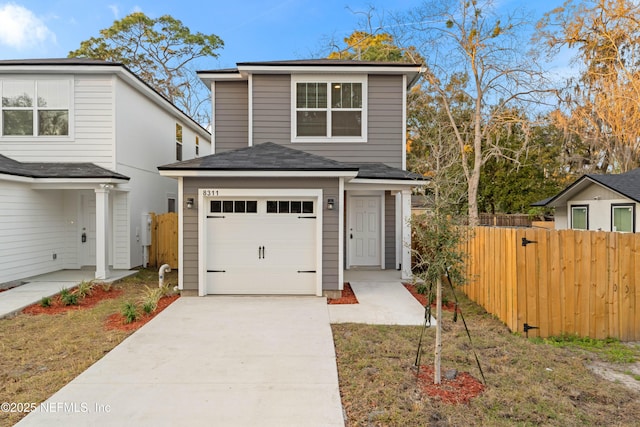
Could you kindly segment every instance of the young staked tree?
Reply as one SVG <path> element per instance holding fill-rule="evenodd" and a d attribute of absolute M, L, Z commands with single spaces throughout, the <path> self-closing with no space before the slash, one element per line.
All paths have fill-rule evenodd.
<path fill-rule="evenodd" d="M 171 102 L 205 126 L 208 125 L 210 96 L 205 86 L 197 77 L 192 68 L 194 62 L 200 58 L 216 58 L 218 49 L 223 48 L 223 41 L 214 34 L 193 33 L 178 20 L 168 15 L 157 18 L 151 18 L 140 12 L 135 12 L 115 22 L 109 28 L 100 30 L 100 36 L 83 41 L 78 49 L 70 52 L 68 57 L 81 57 L 113 61 L 123 64 Z"/>
<path fill-rule="evenodd" d="M 593 170 L 623 172 L 636 168 L 640 163 L 640 43 L 640 4 L 633 0 L 587 0 L 578 3 L 571 1 L 547 14 L 539 24 L 539 37 L 546 42 L 550 54 L 557 54 L 561 48 L 570 48 L 577 52 L 574 61 L 580 71 L 579 76 L 567 80 L 566 88 L 560 92 L 560 107 L 553 116 L 557 125 L 575 135 L 587 144 L 584 161 L 584 173 Z"/>
<path fill-rule="evenodd" d="M 435 93 L 442 109 L 446 113 L 447 124 L 460 157 L 460 165 L 466 181 L 469 225 L 478 225 L 478 199 L 480 179 L 483 165 L 491 158 L 501 156 L 517 160 L 518 153 L 523 152 L 527 141 L 523 139 L 521 149 L 507 153 L 499 139 L 492 138 L 495 130 L 509 124 L 513 126 L 520 125 L 529 119 L 520 115 L 513 115 L 513 111 L 526 111 L 526 105 L 538 102 L 545 86 L 542 72 L 532 52 L 527 50 L 526 30 L 533 25 L 525 18 L 514 15 L 497 16 L 491 1 L 463 0 L 439 0 L 425 3 L 422 7 L 399 19 L 422 55 L 426 58 L 425 91 Z M 463 98 L 471 107 L 470 116 L 457 114 L 456 107 Z"/>

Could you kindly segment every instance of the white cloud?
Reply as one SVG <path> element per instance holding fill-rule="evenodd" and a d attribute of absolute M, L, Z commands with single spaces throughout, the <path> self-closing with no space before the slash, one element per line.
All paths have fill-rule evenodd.
<path fill-rule="evenodd" d="M 48 40 L 55 42 L 55 34 L 45 25 L 43 21 L 36 16 L 28 9 L 13 3 L 0 4 L 0 44 L 19 49 L 35 46 Z"/>
<path fill-rule="evenodd" d="M 117 5 L 113 4 L 109 5 L 108 6 L 110 10 L 111 10 L 113 14 L 115 19 L 119 19 L 119 8 Z"/>

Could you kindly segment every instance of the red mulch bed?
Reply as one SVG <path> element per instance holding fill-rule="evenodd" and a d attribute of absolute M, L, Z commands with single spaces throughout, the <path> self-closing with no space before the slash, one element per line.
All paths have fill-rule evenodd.
<path fill-rule="evenodd" d="M 61 301 L 59 294 L 51 298 L 51 306 L 47 307 L 43 307 L 38 303 L 33 304 L 23 309 L 23 313 L 32 315 L 47 314 L 57 314 L 69 311 L 89 308 L 93 307 L 103 300 L 117 298 L 124 290 L 113 288 L 108 291 L 103 290 L 100 286 L 96 286 L 92 289 L 91 294 L 79 299 L 77 305 L 64 305 Z M 71 293 L 76 290 L 70 289 Z"/>
<path fill-rule="evenodd" d="M 429 396 L 437 399 L 444 403 L 451 404 L 465 404 L 484 391 L 485 386 L 471 375 L 465 372 L 458 372 L 456 378 L 452 380 L 444 379 L 444 374 L 445 370 L 442 370 L 441 384 L 433 384 L 434 374 L 434 367 L 422 365 L 419 370 L 418 379 L 418 383 L 423 393 Z"/>
<path fill-rule="evenodd" d="M 115 313 L 109 316 L 105 322 L 105 328 L 109 330 L 113 330 L 115 329 L 125 331 L 133 331 L 138 329 L 152 319 L 159 313 L 180 297 L 177 294 L 163 297 L 159 301 L 156 310 L 150 314 L 142 314 L 135 322 L 129 323 L 125 323 L 125 317 L 120 313 Z"/>
<path fill-rule="evenodd" d="M 426 306 L 428 299 L 427 295 L 418 293 L 417 288 L 414 284 L 403 283 L 404 286 L 414 297 L 422 306 Z M 442 305 L 443 310 L 453 312 L 455 311 L 456 307 L 454 302 L 448 302 Z M 430 306 L 434 307 L 437 305 L 433 302 Z"/>
<path fill-rule="evenodd" d="M 327 301 L 328 304 L 357 304 L 359 303 L 349 283 L 345 283 L 343 287 L 342 294 L 340 298 L 328 298 Z"/>

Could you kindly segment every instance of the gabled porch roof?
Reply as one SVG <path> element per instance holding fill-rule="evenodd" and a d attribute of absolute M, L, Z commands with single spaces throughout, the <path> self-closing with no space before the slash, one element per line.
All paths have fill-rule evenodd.
<path fill-rule="evenodd" d="M 0 175 L 6 175 L 25 178 L 38 179 L 95 179 L 108 180 L 129 181 L 129 177 L 91 163 L 55 162 L 20 162 L 0 154 Z"/>

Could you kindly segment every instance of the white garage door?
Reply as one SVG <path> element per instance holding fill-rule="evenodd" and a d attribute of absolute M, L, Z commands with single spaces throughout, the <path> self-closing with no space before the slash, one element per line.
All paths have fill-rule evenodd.
<path fill-rule="evenodd" d="M 317 269 L 316 262 L 316 200 L 301 198 L 259 198 L 243 197 L 242 199 L 230 198 L 209 199 L 207 203 L 206 234 L 206 290 L 208 294 L 315 294 Z"/>

